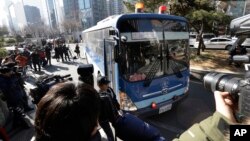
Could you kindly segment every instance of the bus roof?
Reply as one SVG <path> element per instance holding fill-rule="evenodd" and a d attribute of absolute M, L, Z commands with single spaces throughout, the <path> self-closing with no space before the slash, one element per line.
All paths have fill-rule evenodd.
<path fill-rule="evenodd" d="M 117 15 L 110 16 L 98 22 L 97 25 L 94 26 L 83 31 L 83 32 L 87 32 L 96 30 L 108 27 L 112 27 L 116 28 L 117 24 L 120 21 L 118 20 L 134 18 L 135 19 L 145 19 L 145 18 L 149 19 L 153 19 L 157 18 L 162 19 L 179 20 L 188 22 L 187 21 L 184 17 L 183 17 L 171 15 L 162 14 L 146 13 L 135 13 L 131 14 L 127 14 Z"/>

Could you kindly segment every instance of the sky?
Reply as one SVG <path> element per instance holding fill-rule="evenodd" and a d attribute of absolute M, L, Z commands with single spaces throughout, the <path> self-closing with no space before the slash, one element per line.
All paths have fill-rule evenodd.
<path fill-rule="evenodd" d="M 5 1 L 1 0 L 0 5 L 0 16 L 1 14 L 0 19 L 0 26 L 4 25 L 3 24 L 3 20 L 7 20 L 7 14 L 4 10 L 5 5 Z"/>
<path fill-rule="evenodd" d="M 48 19 L 48 15 L 47 13 L 45 0 L 23 0 L 23 4 L 24 2 L 24 5 L 29 5 L 38 7 L 40 9 L 40 13 L 43 19 L 47 20 Z M 14 3 L 20 1 L 18 2 L 22 1 L 22 0 L 0 0 L 0 26 L 2 26 L 6 21 L 7 23 L 7 15 L 8 9 L 6 3 L 8 1 L 10 1 Z M 63 0 L 57 0 L 55 1 L 59 1 L 60 6 L 63 6 Z"/>

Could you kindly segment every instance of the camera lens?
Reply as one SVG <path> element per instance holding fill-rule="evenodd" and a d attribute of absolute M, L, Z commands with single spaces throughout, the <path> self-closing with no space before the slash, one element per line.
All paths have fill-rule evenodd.
<path fill-rule="evenodd" d="M 209 74 L 205 75 L 203 79 L 204 85 L 205 88 L 213 92 L 217 90 L 220 91 L 225 91 L 230 93 L 231 94 L 236 94 L 238 91 L 238 86 L 240 78 L 234 77 L 230 75 L 218 73 L 207 73 Z"/>

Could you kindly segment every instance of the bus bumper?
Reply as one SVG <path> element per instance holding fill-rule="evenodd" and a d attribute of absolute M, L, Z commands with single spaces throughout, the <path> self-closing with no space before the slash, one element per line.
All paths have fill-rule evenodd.
<path fill-rule="evenodd" d="M 188 92 L 184 94 L 177 97 L 175 97 L 170 100 L 160 103 L 157 104 L 157 108 L 154 109 L 150 107 L 148 107 L 135 111 L 129 112 L 137 116 L 142 117 L 147 117 L 149 116 L 161 114 L 161 112 L 163 113 L 168 111 L 172 109 L 173 107 L 174 106 L 181 102 L 182 101 L 187 98 L 188 94 Z M 171 104 L 171 109 L 168 110 L 163 112 L 160 109 L 167 106 L 170 106 Z"/>

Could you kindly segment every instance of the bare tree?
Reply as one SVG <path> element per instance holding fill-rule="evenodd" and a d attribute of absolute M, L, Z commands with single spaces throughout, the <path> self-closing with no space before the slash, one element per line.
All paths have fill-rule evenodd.
<path fill-rule="evenodd" d="M 64 28 L 65 32 L 69 34 L 70 33 L 75 32 L 73 31 L 78 31 L 81 26 L 80 22 L 75 20 L 64 20 L 62 23 L 62 27 Z"/>

